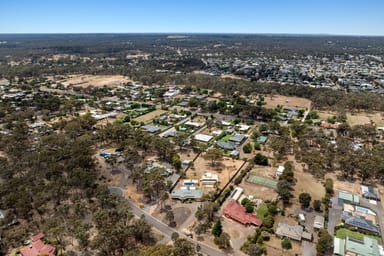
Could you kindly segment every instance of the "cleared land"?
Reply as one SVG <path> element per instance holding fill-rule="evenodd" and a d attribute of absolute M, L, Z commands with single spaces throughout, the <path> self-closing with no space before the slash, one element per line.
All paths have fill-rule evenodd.
<path fill-rule="evenodd" d="M 372 123 L 376 124 L 378 126 L 384 126 L 384 113 L 378 112 L 369 113 L 365 112 L 360 112 L 358 113 L 348 113 L 347 116 L 348 123 L 352 126 L 357 125 L 371 124 Z"/>
<path fill-rule="evenodd" d="M 309 109 L 311 105 L 311 101 L 307 99 L 298 97 L 293 97 L 278 95 L 273 95 L 272 98 L 269 94 L 265 96 L 265 100 L 266 104 L 265 107 L 270 108 L 274 108 L 278 106 L 278 105 L 286 107 L 294 107 L 300 109 Z"/>
<path fill-rule="evenodd" d="M 167 111 L 159 109 L 143 115 L 138 117 L 134 119 L 135 121 L 147 123 L 151 121 L 155 118 L 158 117 L 163 114 L 167 112 Z"/>
<path fill-rule="evenodd" d="M 256 199 L 260 199 L 264 201 L 269 200 L 274 200 L 277 198 L 277 194 L 275 190 L 274 189 L 263 186 L 250 183 L 244 180 L 243 181 L 240 185 L 240 187 L 244 189 L 244 194 L 247 195 L 251 195 Z"/>
<path fill-rule="evenodd" d="M 90 86 L 99 87 L 107 86 L 110 87 L 116 87 L 129 82 L 133 82 L 133 81 L 126 77 L 121 75 L 73 75 L 63 80 L 57 81 L 65 85 L 75 87 L 81 87 L 85 88 Z"/>
<path fill-rule="evenodd" d="M 189 168 L 186 174 L 186 179 L 199 179 L 206 173 L 210 173 L 214 175 L 217 174 L 219 179 L 219 183 L 218 187 L 220 188 L 224 187 L 239 168 L 243 164 L 243 160 L 237 160 L 230 158 L 224 157 L 222 161 L 218 161 L 213 167 L 210 161 L 205 160 L 201 154 L 194 162 L 193 168 Z M 208 192 L 214 188 L 207 188 L 203 186 L 202 188 L 204 192 Z"/>

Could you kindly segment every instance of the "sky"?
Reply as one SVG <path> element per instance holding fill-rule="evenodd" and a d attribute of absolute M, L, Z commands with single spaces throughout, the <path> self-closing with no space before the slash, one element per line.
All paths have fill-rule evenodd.
<path fill-rule="evenodd" d="M 384 36 L 384 0 L 239 0 L 0 0 L 0 33 L 272 33 L 305 34 L 367 35 L 377 35 Z"/>

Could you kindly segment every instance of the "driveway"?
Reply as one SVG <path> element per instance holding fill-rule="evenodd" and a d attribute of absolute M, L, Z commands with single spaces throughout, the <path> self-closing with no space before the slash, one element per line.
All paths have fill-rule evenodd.
<path fill-rule="evenodd" d="M 302 256 L 316 256 L 317 252 L 316 251 L 316 247 L 314 243 L 307 241 L 302 241 Z"/>
<path fill-rule="evenodd" d="M 329 208 L 328 221 L 328 229 L 327 227 L 328 233 L 332 236 L 334 236 L 335 228 L 336 225 L 341 221 L 341 217 L 342 211 L 341 209 L 331 208 Z"/>

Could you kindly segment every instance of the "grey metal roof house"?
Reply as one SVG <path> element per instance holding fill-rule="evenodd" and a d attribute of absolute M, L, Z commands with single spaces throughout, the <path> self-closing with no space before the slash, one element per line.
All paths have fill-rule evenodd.
<path fill-rule="evenodd" d="M 172 199 L 186 200 L 187 199 L 197 199 L 195 200 L 201 199 L 202 195 L 203 197 L 203 192 L 200 190 L 179 189 L 178 189 L 176 189 L 172 191 L 171 195 Z"/>
<path fill-rule="evenodd" d="M 145 126 L 141 126 L 141 128 L 150 133 L 155 133 L 161 130 L 160 128 L 156 126 L 144 125 Z"/>
<path fill-rule="evenodd" d="M 344 211 L 343 210 L 342 216 L 341 216 L 343 221 L 345 224 L 346 225 L 354 227 L 358 229 L 367 231 L 378 234 L 380 233 L 379 228 L 372 223 L 372 221 L 366 219 L 365 217 L 356 215 L 352 215 L 352 213 Z"/>
<path fill-rule="evenodd" d="M 244 134 L 237 134 L 235 135 L 229 139 L 230 142 L 234 142 L 236 144 L 241 144 L 245 139 L 246 138 Z"/>
<path fill-rule="evenodd" d="M 292 226 L 288 224 L 284 223 L 278 223 L 278 225 L 275 233 L 278 237 L 282 238 L 286 237 L 297 241 L 301 241 L 302 239 L 303 231 L 303 227 L 298 225 Z"/>
<path fill-rule="evenodd" d="M 226 142 L 220 141 L 219 140 L 216 144 L 219 148 L 227 150 L 233 150 L 237 147 L 234 144 Z"/>

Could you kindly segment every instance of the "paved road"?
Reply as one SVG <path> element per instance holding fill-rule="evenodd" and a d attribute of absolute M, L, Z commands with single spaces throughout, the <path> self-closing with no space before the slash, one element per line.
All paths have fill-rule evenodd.
<path fill-rule="evenodd" d="M 212 256 L 228 255 L 223 252 L 216 249 L 207 245 L 196 241 L 187 237 L 183 234 L 163 223 L 135 205 L 134 203 L 127 199 L 124 199 L 131 208 L 131 212 L 135 215 L 139 217 L 144 216 L 147 222 L 166 236 L 171 237 L 172 233 L 177 232 L 179 233 L 180 237 L 186 238 L 187 239 L 191 242 L 195 244 L 199 244 L 201 248 L 200 252 Z M 108 189 L 111 191 L 109 192 L 116 194 L 120 196 L 123 196 L 123 192 L 121 188 L 116 187 L 112 187 Z"/>

